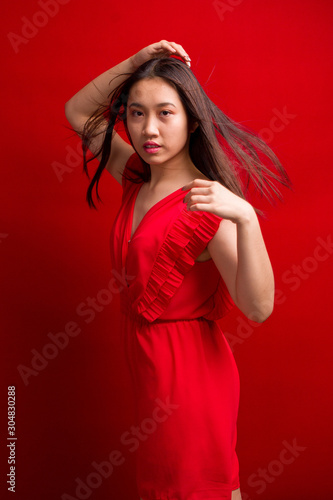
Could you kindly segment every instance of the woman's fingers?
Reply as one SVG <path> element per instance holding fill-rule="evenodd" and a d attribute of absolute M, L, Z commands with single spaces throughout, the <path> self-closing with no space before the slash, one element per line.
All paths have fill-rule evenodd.
<path fill-rule="evenodd" d="M 182 46 L 174 42 L 170 42 L 166 40 L 161 40 L 160 42 L 154 43 L 142 49 L 131 57 L 132 63 L 135 69 L 150 59 L 164 54 L 171 55 L 176 55 L 182 58 L 186 64 L 190 67 L 190 58 Z"/>
<path fill-rule="evenodd" d="M 187 65 L 188 64 L 190 67 L 190 62 L 191 60 L 189 56 L 182 46 L 173 42 L 171 42 L 172 47 L 176 49 L 176 53 L 181 57 L 183 58 Z"/>
<path fill-rule="evenodd" d="M 189 56 L 181 45 L 174 42 L 169 42 L 165 40 L 161 40 L 163 41 L 159 42 L 159 47 L 156 49 L 160 52 L 162 52 L 166 50 L 171 52 L 172 54 L 180 56 L 186 63 L 189 67 L 191 65 L 190 62 L 191 60 Z"/>

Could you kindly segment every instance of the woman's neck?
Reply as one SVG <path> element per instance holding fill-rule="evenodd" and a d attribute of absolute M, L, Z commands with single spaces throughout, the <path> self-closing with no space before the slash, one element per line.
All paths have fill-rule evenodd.
<path fill-rule="evenodd" d="M 149 182 L 149 190 L 153 191 L 157 191 L 166 187 L 174 187 L 176 188 L 186 184 L 196 178 L 201 178 L 208 179 L 195 166 L 188 154 L 188 157 L 181 157 L 179 158 L 175 157 L 165 163 L 157 164 L 150 164 L 151 178 Z"/>

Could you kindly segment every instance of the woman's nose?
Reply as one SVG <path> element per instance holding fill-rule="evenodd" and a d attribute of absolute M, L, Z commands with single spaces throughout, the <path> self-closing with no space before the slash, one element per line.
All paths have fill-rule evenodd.
<path fill-rule="evenodd" d="M 143 130 L 143 134 L 149 136 L 154 135 L 154 136 L 158 135 L 158 129 L 155 118 L 153 117 L 147 117 L 144 123 Z"/>

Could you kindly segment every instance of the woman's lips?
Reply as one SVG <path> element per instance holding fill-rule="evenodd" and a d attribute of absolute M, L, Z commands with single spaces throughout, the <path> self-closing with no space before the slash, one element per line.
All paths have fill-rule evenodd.
<path fill-rule="evenodd" d="M 155 153 L 161 148 L 161 146 L 153 145 L 146 145 L 148 146 L 143 146 L 145 151 L 146 152 L 150 154 Z"/>

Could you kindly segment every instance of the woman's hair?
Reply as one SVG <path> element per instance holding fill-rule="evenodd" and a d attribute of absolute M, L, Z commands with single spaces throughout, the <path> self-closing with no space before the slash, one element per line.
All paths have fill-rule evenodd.
<path fill-rule="evenodd" d="M 176 90 L 186 111 L 190 125 L 198 122 L 198 127 L 190 134 L 189 153 L 192 161 L 198 170 L 210 179 L 218 181 L 238 196 L 246 199 L 252 183 L 263 196 L 273 203 L 274 195 L 281 198 L 277 183 L 291 188 L 290 179 L 273 151 L 258 134 L 228 117 L 210 100 L 191 70 L 179 59 L 167 55 L 148 60 L 112 91 L 108 105 L 100 105 L 87 121 L 82 132 L 83 169 L 90 180 L 87 164 L 101 154 L 101 160 L 88 188 L 86 198 L 90 207 L 96 208 L 91 194 L 95 186 L 97 198 L 101 201 L 98 191 L 99 180 L 110 156 L 113 130 L 117 123 L 122 122 L 129 140 L 134 148 L 127 126 L 127 103 L 131 87 L 141 79 L 158 77 L 162 78 Z M 101 147 L 91 158 L 87 159 L 87 152 L 92 139 L 101 133 L 106 133 Z M 150 166 L 140 156 L 143 168 L 132 181 L 148 181 L 150 177 Z M 100 126 L 107 120 L 107 128 Z M 266 166 L 264 159 L 269 160 L 270 164 Z"/>

